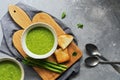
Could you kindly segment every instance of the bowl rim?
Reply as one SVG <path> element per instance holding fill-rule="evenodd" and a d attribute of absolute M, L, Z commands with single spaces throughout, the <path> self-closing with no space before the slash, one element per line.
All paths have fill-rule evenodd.
<path fill-rule="evenodd" d="M 10 57 L 5 57 L 7 58 L 3 57 L 5 58 L 0 58 L 0 62 L 5 61 L 10 61 L 18 65 L 21 71 L 21 79 L 19 80 L 24 80 L 24 70 L 22 64 L 14 58 Z"/>
<path fill-rule="evenodd" d="M 34 23 L 30 25 L 24 30 L 22 35 L 21 40 L 22 47 L 25 53 L 30 57 L 36 59 L 43 59 L 47 58 L 52 55 L 55 51 L 57 47 L 57 42 L 58 44 L 57 39 L 57 35 L 55 29 L 50 25 L 46 23 L 41 22 L 37 22 L 35 23 Z M 44 27 L 50 30 L 52 33 L 54 37 L 54 44 L 51 50 L 47 53 L 43 55 L 39 55 L 35 54 L 28 49 L 25 41 L 27 34 L 30 30 L 36 28 L 37 27 Z"/>

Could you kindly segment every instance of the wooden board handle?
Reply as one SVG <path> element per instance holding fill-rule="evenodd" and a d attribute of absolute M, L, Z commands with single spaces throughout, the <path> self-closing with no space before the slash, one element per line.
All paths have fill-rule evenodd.
<path fill-rule="evenodd" d="M 28 16 L 22 9 L 17 6 L 13 5 L 9 5 L 9 8 L 8 9 L 10 14 L 13 19 L 20 27 L 25 28 L 29 26 L 32 22 Z"/>

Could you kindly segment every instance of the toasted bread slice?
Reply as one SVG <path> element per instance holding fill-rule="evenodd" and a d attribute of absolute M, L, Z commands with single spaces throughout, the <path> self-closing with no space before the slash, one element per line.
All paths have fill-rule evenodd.
<path fill-rule="evenodd" d="M 73 38 L 73 36 L 66 34 L 62 35 L 61 34 L 58 38 L 58 45 L 63 49 L 64 49 L 72 42 Z"/>
<path fill-rule="evenodd" d="M 64 49 L 64 50 L 61 48 L 57 49 L 55 52 L 55 56 L 57 60 L 58 63 L 62 63 L 70 60 L 70 57 L 68 53 L 67 49 Z"/>

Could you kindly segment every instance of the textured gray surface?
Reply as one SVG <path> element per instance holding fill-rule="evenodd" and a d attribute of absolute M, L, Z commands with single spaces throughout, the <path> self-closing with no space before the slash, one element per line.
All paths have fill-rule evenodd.
<path fill-rule="evenodd" d="M 85 44 L 89 43 L 93 43 L 97 45 L 100 50 L 101 53 L 107 58 L 112 61 L 120 61 L 120 36 L 119 38 L 120 30 L 120 0 L 58 0 L 51 0 L 53 1 L 47 0 L 49 1 L 41 0 L 24 0 L 25 3 L 30 5 L 40 10 L 43 10 L 53 15 L 59 19 L 60 19 L 61 16 L 60 16 L 63 11 L 66 11 L 67 15 L 65 19 L 61 21 L 63 22 L 69 27 L 72 29 L 73 33 L 77 36 L 79 48 L 82 50 L 83 54 L 83 59 L 81 63 L 80 73 L 73 78 L 70 79 L 73 80 L 120 80 L 120 74 L 117 73 L 111 66 L 107 65 L 98 65 L 97 67 L 93 68 L 89 68 L 85 67 L 84 63 L 84 59 L 88 56 L 86 53 L 85 48 Z M 10 1 L 8 0 L 8 2 L 4 1 L 0 1 L 1 7 L 5 8 L 1 11 L 0 16 L 1 18 L 1 15 L 5 14 L 5 9 L 7 12 L 7 4 L 5 7 L 4 4 L 12 3 L 16 3 L 17 1 L 10 0 Z M 78 29 L 76 25 L 78 23 L 82 23 L 84 24 L 84 28 L 82 29 Z"/>
<path fill-rule="evenodd" d="M 3 36 L 1 25 L 0 23 L 0 46 L 1 44 L 1 43 Z"/>

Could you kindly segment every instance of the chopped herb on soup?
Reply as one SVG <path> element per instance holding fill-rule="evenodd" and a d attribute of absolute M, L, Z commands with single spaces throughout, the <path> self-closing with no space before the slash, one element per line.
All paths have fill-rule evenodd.
<path fill-rule="evenodd" d="M 26 37 L 26 44 L 29 50 L 35 54 L 39 55 L 43 55 L 50 51 L 52 48 L 54 44 L 54 37 L 52 33 L 49 29 L 42 27 L 37 27 L 35 28 L 34 28 L 30 31 L 28 33 Z"/>

